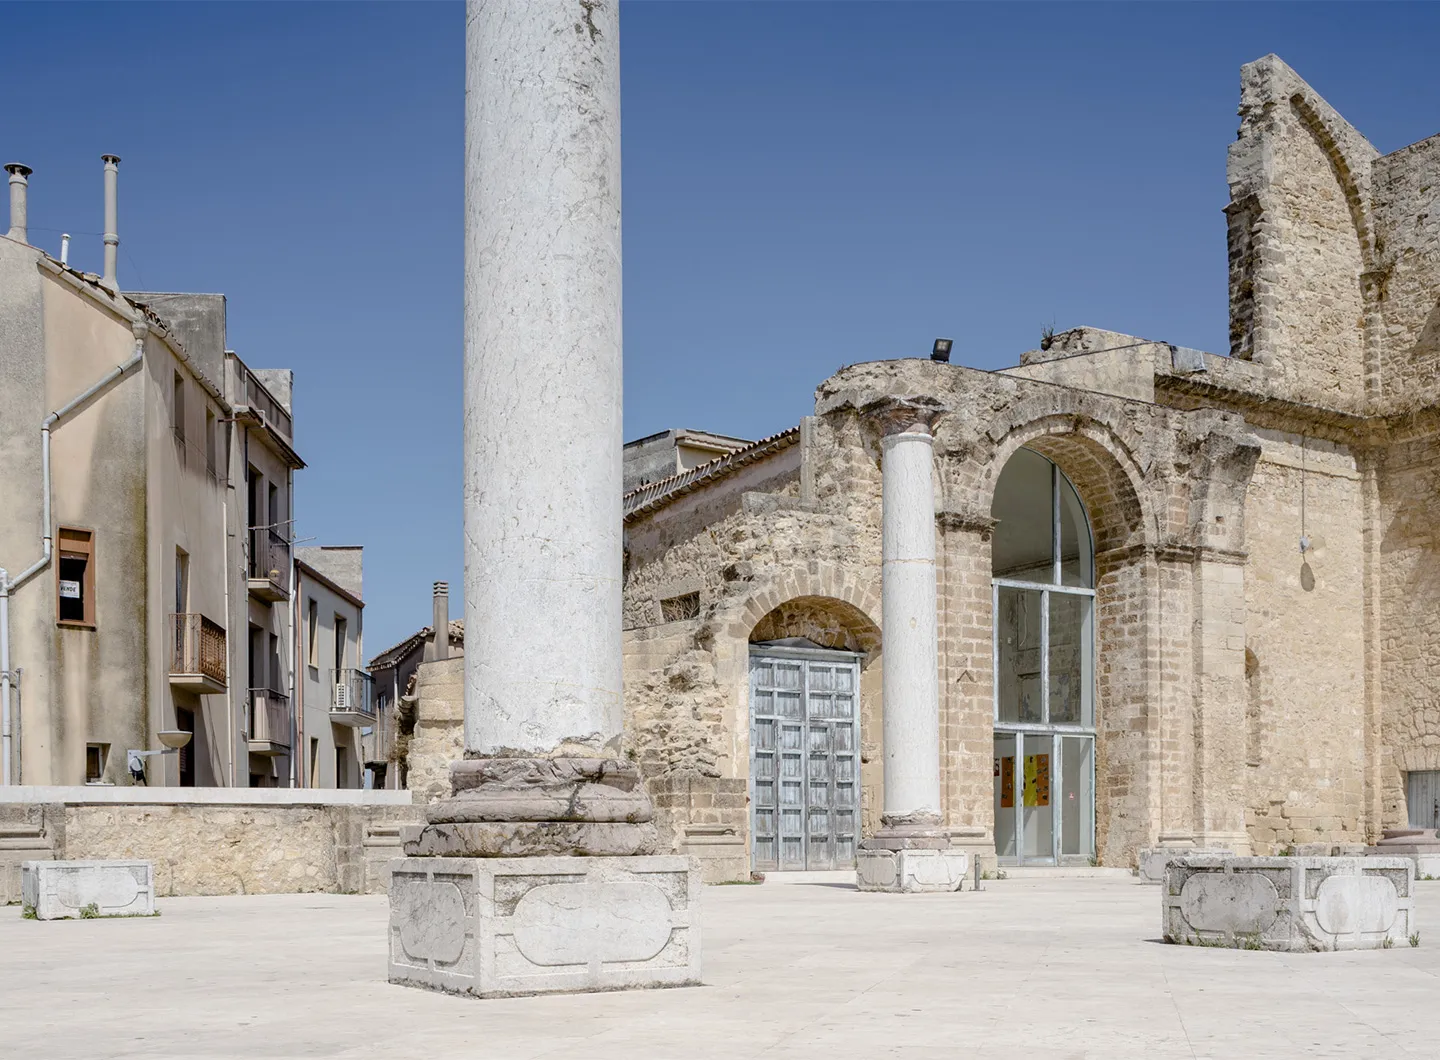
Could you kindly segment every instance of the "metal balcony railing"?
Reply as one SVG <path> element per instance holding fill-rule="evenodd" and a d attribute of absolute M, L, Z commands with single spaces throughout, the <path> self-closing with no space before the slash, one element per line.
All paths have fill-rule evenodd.
<path fill-rule="evenodd" d="M 262 598 L 272 601 L 289 597 L 290 544 L 287 538 L 270 527 L 255 527 L 250 529 L 250 556 L 248 576 L 251 591 Z"/>
<path fill-rule="evenodd" d="M 249 740 L 253 753 L 275 753 L 289 748 L 291 741 L 291 722 L 288 696 L 272 689 L 264 688 L 250 688 L 249 693 Z"/>
<path fill-rule="evenodd" d="M 243 370 L 246 402 L 273 428 L 287 440 L 293 438 L 293 427 L 291 415 L 274 399 L 266 388 L 248 367 L 242 366 Z"/>
<path fill-rule="evenodd" d="M 172 680 L 195 679 L 195 683 L 217 685 L 220 691 L 226 686 L 226 633 L 223 627 L 200 614 L 183 613 L 170 615 L 172 652 L 169 670 Z"/>
<path fill-rule="evenodd" d="M 332 671 L 333 682 L 331 711 L 337 721 L 343 719 L 351 724 L 370 725 L 375 721 L 373 693 L 373 679 L 367 671 L 356 668 L 345 668 Z"/>

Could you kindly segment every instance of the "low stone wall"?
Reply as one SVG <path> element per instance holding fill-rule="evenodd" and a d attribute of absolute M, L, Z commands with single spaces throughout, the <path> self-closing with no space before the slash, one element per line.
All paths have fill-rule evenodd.
<path fill-rule="evenodd" d="M 315 892 L 384 893 L 388 884 L 388 861 L 401 855 L 398 832 L 403 825 L 421 822 L 421 808 L 411 803 L 411 792 L 355 790 L 97 787 L 17 787 L 0 790 L 0 904 L 20 899 L 20 864 L 27 860 L 137 859 L 154 862 L 156 896 Z"/>

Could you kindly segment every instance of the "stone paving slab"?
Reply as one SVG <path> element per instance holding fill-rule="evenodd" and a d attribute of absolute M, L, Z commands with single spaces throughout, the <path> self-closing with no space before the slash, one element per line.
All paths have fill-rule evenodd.
<path fill-rule="evenodd" d="M 254 1058 L 524 1060 L 584 1055 L 586 1060 L 883 1057 L 1077 1060 L 1120 1058 L 1434 1057 L 1440 1054 L 1440 936 L 1415 948 L 1311 955 L 1163 946 L 1156 890 L 1124 879 L 990 880 L 981 894 L 862 894 L 828 876 L 810 882 L 705 888 L 705 987 L 484 1001 L 392 986 L 385 981 L 387 905 L 383 896 L 296 895 L 160 899 L 158 919 L 24 922 L 17 907 L 0 908 L 0 1056 L 15 1060 L 78 1060 L 82 1058 Z M 1417 885 L 1422 920 L 1440 910 L 1440 883 Z"/>

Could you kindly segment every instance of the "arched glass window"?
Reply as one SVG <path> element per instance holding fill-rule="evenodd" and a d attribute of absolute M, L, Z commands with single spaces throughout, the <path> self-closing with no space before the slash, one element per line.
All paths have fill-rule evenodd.
<path fill-rule="evenodd" d="M 1089 520 L 1075 488 L 1055 464 L 1038 453 L 1021 448 L 1010 458 L 998 479 L 991 511 L 996 523 L 992 543 L 995 728 L 995 813 L 997 854 L 1004 862 L 1049 864 L 1086 862 L 1094 855 L 1094 552 Z"/>
<path fill-rule="evenodd" d="M 1039 453 L 1021 448 L 1009 459 L 998 480 L 992 504 L 992 515 L 997 521 L 992 547 L 992 574 L 997 577 L 1037 584 L 1053 584 L 1089 588 L 1094 587 L 1094 557 L 1089 521 L 1075 488 L 1057 466 Z"/>

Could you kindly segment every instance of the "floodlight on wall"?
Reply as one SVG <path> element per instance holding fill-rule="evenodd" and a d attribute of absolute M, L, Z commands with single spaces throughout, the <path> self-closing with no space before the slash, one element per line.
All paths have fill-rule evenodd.
<path fill-rule="evenodd" d="M 934 342 L 931 355 L 931 360 L 940 363 L 949 363 L 953 340 L 946 338 L 937 338 Z"/>
<path fill-rule="evenodd" d="M 164 746 L 162 750 L 141 750 L 133 749 L 127 750 L 127 767 L 135 783 L 147 783 L 145 772 L 145 758 L 157 755 L 176 754 L 182 748 L 189 744 L 193 734 L 184 730 L 162 730 L 157 732 L 157 737 Z"/>

